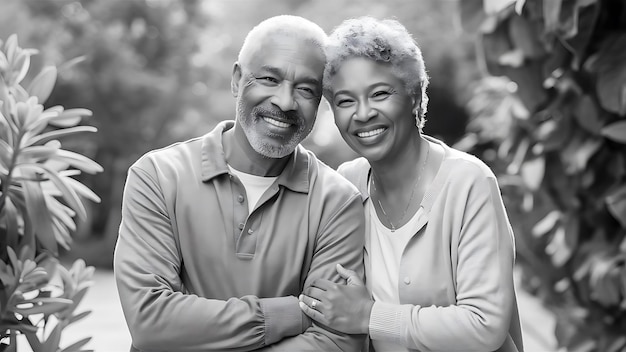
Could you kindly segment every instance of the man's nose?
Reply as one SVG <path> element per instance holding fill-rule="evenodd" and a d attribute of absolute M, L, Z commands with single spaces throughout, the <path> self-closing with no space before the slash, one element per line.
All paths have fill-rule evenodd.
<path fill-rule="evenodd" d="M 274 105 L 278 107 L 283 111 L 289 111 L 297 109 L 297 103 L 295 99 L 293 90 L 291 85 L 283 82 L 277 88 L 270 101 Z"/>

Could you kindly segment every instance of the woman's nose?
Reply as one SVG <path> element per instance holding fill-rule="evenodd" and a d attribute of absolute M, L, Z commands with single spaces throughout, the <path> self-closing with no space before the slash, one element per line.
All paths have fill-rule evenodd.
<path fill-rule="evenodd" d="M 353 116 L 355 120 L 358 120 L 363 122 L 367 121 L 372 118 L 377 114 L 376 110 L 371 107 L 368 103 L 359 103 L 357 107 L 357 109 Z"/>

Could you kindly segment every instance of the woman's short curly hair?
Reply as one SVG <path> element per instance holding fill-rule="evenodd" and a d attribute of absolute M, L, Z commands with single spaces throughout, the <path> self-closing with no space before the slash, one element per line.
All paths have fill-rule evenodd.
<path fill-rule="evenodd" d="M 336 73 L 342 63 L 346 60 L 353 57 L 362 57 L 391 65 L 393 72 L 405 83 L 405 87 L 408 93 L 420 99 L 421 103 L 417 116 L 417 124 L 421 131 L 424 123 L 428 100 L 426 91 L 429 81 L 421 50 L 412 36 L 400 22 L 390 19 L 381 20 L 367 16 L 346 20 L 333 30 L 327 43 L 326 50 L 327 61 L 324 74 L 324 94 L 329 101 L 332 90 L 330 86 L 331 79 Z"/>

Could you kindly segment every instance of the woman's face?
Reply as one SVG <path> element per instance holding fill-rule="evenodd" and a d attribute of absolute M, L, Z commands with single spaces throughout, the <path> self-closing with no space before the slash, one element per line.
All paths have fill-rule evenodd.
<path fill-rule="evenodd" d="M 330 103 L 334 114 L 335 122 L 343 138 L 353 150 L 371 162 L 395 157 L 405 148 L 411 139 L 416 140 L 419 136 L 419 131 L 415 124 L 415 117 L 412 113 L 419 104 L 407 93 L 404 82 L 395 75 L 390 65 L 359 57 L 353 57 L 343 62 L 336 73 L 331 79 L 331 96 Z"/>

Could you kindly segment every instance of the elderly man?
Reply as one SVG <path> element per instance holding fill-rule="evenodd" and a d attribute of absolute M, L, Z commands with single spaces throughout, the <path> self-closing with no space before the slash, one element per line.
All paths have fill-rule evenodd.
<path fill-rule="evenodd" d="M 246 351 L 260 349 L 282 351 L 358 351 L 361 337 L 341 334 L 314 323 L 300 311 L 297 297 L 312 281 L 322 278 L 342 283 L 334 268 L 339 263 L 362 274 L 362 256 L 364 236 L 364 218 L 360 196 L 355 188 L 299 144 L 312 129 L 321 97 L 325 34 L 323 30 L 308 20 L 293 16 L 279 16 L 263 21 L 248 34 L 233 69 L 231 89 L 236 99 L 236 120 L 223 122 L 204 136 L 147 153 L 129 169 L 122 209 L 122 219 L 115 255 L 115 274 L 122 306 L 133 341 L 132 351 Z"/>

